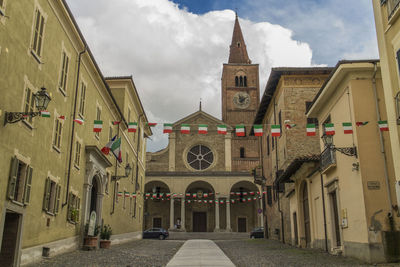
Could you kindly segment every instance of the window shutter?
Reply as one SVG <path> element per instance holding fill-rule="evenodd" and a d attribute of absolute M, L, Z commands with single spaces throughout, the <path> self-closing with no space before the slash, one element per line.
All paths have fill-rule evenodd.
<path fill-rule="evenodd" d="M 75 207 L 77 211 L 76 220 L 74 221 L 78 222 L 79 220 L 80 205 L 80 198 L 78 197 L 76 197 L 76 205 Z"/>
<path fill-rule="evenodd" d="M 50 198 L 50 179 L 51 178 L 47 177 L 45 183 L 44 197 L 43 204 L 43 210 L 48 211 L 49 204 Z"/>
<path fill-rule="evenodd" d="M 61 187 L 62 186 L 58 185 L 56 187 L 56 198 L 55 202 L 56 200 L 55 207 L 55 214 L 58 214 L 59 209 L 60 197 L 61 191 Z"/>
<path fill-rule="evenodd" d="M 31 190 L 32 179 L 33 169 L 29 166 L 27 166 L 26 182 L 25 185 L 24 198 L 23 202 L 25 205 L 29 204 L 30 200 Z"/>
<path fill-rule="evenodd" d="M 19 160 L 15 157 L 13 157 L 11 161 L 10 174 L 9 178 L 8 191 L 8 195 L 9 199 L 15 199 L 15 190 L 18 172 L 18 170 Z"/>

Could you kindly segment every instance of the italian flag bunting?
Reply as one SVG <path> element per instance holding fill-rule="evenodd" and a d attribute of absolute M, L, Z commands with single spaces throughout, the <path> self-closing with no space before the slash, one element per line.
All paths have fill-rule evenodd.
<path fill-rule="evenodd" d="M 254 135 L 257 136 L 262 136 L 263 134 L 263 125 L 254 125 Z"/>
<path fill-rule="evenodd" d="M 163 132 L 164 134 L 168 133 L 172 133 L 173 129 L 173 124 L 168 123 L 164 123 L 163 128 Z"/>
<path fill-rule="evenodd" d="M 99 120 L 94 120 L 94 125 L 93 132 L 101 132 L 102 128 L 103 121 Z"/>
<path fill-rule="evenodd" d="M 190 193 L 186 193 L 185 195 L 186 197 L 190 197 L 192 195 Z"/>
<path fill-rule="evenodd" d="M 388 124 L 388 122 L 386 121 L 378 121 L 379 128 L 381 132 L 385 131 L 389 131 Z"/>
<path fill-rule="evenodd" d="M 128 125 L 128 132 L 135 133 L 136 133 L 138 125 L 137 122 L 129 122 Z"/>
<path fill-rule="evenodd" d="M 122 192 L 118 192 L 117 195 L 118 197 L 122 197 L 123 195 L 123 193 Z"/>
<path fill-rule="evenodd" d="M 83 125 L 84 121 L 83 119 L 78 118 L 76 119 L 72 120 L 80 125 Z"/>
<path fill-rule="evenodd" d="M 367 125 L 369 122 L 370 121 L 358 121 L 357 123 L 356 121 L 356 126 L 358 126 L 358 127 Z"/>
<path fill-rule="evenodd" d="M 325 127 L 325 134 L 328 135 L 335 135 L 335 133 L 334 124 L 332 123 L 328 123 L 324 125 Z"/>
<path fill-rule="evenodd" d="M 125 197 L 130 197 L 130 193 L 128 192 L 123 193 L 125 194 Z"/>
<path fill-rule="evenodd" d="M 195 194 L 194 192 L 192 195 L 193 198 L 196 198 L 197 196 L 196 192 Z"/>
<path fill-rule="evenodd" d="M 236 125 L 236 135 L 239 136 L 245 136 L 245 126 L 243 125 Z"/>
<path fill-rule="evenodd" d="M 147 122 L 146 125 L 150 127 L 154 127 L 158 124 L 157 123 L 153 123 Z"/>
<path fill-rule="evenodd" d="M 279 137 L 281 136 L 281 132 L 280 125 L 271 125 L 271 133 L 272 137 Z"/>
<path fill-rule="evenodd" d="M 136 193 L 132 193 L 132 197 L 135 198 L 136 198 Z"/>
<path fill-rule="evenodd" d="M 115 125 L 121 124 L 119 123 L 122 121 L 113 121 L 112 124 Z"/>
<path fill-rule="evenodd" d="M 218 134 L 225 134 L 223 135 L 227 134 L 227 126 L 225 125 L 217 125 L 217 130 Z"/>
<path fill-rule="evenodd" d="M 201 134 L 207 134 L 208 132 L 208 125 L 204 124 L 199 124 L 198 127 L 198 133 Z"/>
<path fill-rule="evenodd" d="M 181 127 L 181 133 L 184 134 L 190 134 L 190 125 L 188 124 L 182 124 Z"/>
<path fill-rule="evenodd" d="M 203 197 L 208 197 L 208 193 L 205 193 L 204 192 Z"/>
<path fill-rule="evenodd" d="M 353 133 L 352 124 L 351 122 L 346 122 L 342 123 L 344 131 L 344 134 L 351 134 Z"/>
<path fill-rule="evenodd" d="M 121 138 L 119 138 L 114 142 L 113 142 L 110 149 L 114 155 L 120 163 L 122 162 L 121 149 Z"/>
<path fill-rule="evenodd" d="M 295 124 L 291 124 L 287 123 L 286 125 L 285 123 L 285 127 L 288 131 L 289 130 L 295 127 L 297 125 Z"/>
<path fill-rule="evenodd" d="M 306 127 L 307 132 L 307 136 L 315 136 L 316 134 L 316 128 L 315 124 L 307 124 Z"/>
<path fill-rule="evenodd" d="M 65 120 L 65 116 L 63 115 L 62 115 L 57 118 L 64 121 Z"/>
<path fill-rule="evenodd" d="M 44 111 L 40 111 L 41 118 L 42 117 L 50 117 L 50 112 L 46 110 Z"/>

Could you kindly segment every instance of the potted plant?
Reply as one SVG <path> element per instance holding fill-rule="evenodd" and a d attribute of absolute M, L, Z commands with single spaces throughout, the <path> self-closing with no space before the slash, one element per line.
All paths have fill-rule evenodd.
<path fill-rule="evenodd" d="M 106 224 L 108 225 L 103 225 L 100 232 L 100 236 L 101 240 L 100 241 L 100 247 L 103 248 L 110 248 L 111 242 L 110 238 L 112 234 L 112 230 L 110 226 L 110 225 Z"/>
<path fill-rule="evenodd" d="M 85 230 L 84 245 L 84 249 L 90 250 L 95 249 L 97 248 L 97 244 L 99 231 L 99 227 L 97 224 L 94 229 L 94 234 L 93 236 L 89 236 L 88 233 L 89 226 L 88 222 L 85 226 Z"/>

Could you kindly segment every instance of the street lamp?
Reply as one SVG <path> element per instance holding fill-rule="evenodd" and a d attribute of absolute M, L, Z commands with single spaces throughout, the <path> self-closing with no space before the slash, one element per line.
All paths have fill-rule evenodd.
<path fill-rule="evenodd" d="M 122 178 L 127 178 L 130 174 L 132 170 L 131 166 L 128 164 L 130 163 L 128 163 L 125 168 L 125 175 L 120 176 L 114 175 L 116 176 L 112 176 L 112 180 L 115 180 L 116 181 Z"/>
<path fill-rule="evenodd" d="M 45 87 L 42 87 L 40 92 L 33 94 L 34 99 L 33 100 L 38 111 L 39 112 L 5 112 L 5 119 L 4 126 L 8 123 L 15 123 L 24 119 L 27 117 L 31 118 L 40 115 L 41 111 L 46 110 L 48 105 L 51 100 L 50 96 L 47 92 Z"/>
<path fill-rule="evenodd" d="M 324 143 L 325 147 L 334 151 L 337 151 L 345 155 L 350 156 L 355 156 L 356 158 L 358 157 L 357 152 L 357 148 L 356 146 L 350 147 L 344 147 L 340 148 L 336 147 L 335 146 L 333 143 L 333 136 L 331 135 L 323 134 L 322 137 L 321 137 Z"/>

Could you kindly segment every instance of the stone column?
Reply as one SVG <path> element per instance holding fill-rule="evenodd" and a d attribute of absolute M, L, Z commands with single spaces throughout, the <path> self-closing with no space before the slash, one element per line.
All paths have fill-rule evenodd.
<path fill-rule="evenodd" d="M 184 231 L 185 231 L 185 198 L 181 198 L 181 230 Z"/>
<path fill-rule="evenodd" d="M 216 200 L 215 205 L 216 203 L 215 208 L 215 230 L 216 232 L 220 230 L 220 226 L 219 213 L 219 200 L 218 198 L 214 199 Z"/>
<path fill-rule="evenodd" d="M 262 200 L 264 199 L 260 199 L 259 206 L 260 204 L 260 208 L 262 211 L 262 213 L 258 215 L 260 215 L 260 223 L 261 225 L 259 226 L 264 227 L 264 217 L 263 204 Z"/>
<path fill-rule="evenodd" d="M 230 201 L 231 200 L 227 199 L 226 206 L 226 230 L 230 232 L 231 230 L 231 224 L 230 209 Z"/>
<path fill-rule="evenodd" d="M 174 199 L 171 195 L 170 204 L 170 225 L 169 229 L 172 230 L 170 229 L 174 229 Z"/>

